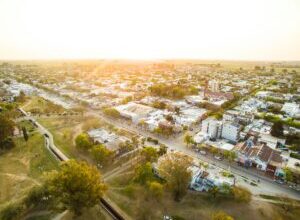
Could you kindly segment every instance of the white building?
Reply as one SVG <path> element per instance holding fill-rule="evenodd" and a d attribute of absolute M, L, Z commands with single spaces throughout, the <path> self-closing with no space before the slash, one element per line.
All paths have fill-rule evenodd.
<path fill-rule="evenodd" d="M 207 134 L 208 134 L 209 138 L 213 138 L 215 139 L 220 138 L 222 129 L 222 122 L 214 119 L 212 118 L 207 118 L 207 119 L 202 121 L 201 129 L 202 133 Z"/>
<path fill-rule="evenodd" d="M 241 126 L 239 124 L 235 123 L 226 122 L 223 124 L 222 133 L 222 138 L 229 140 L 233 142 L 237 142 L 239 139 L 239 134 L 241 130 Z"/>
<path fill-rule="evenodd" d="M 293 103 L 285 103 L 282 108 L 281 110 L 290 116 L 293 117 L 300 114 L 300 111 L 299 104 Z"/>
<path fill-rule="evenodd" d="M 219 82 L 216 80 L 210 80 L 208 83 L 209 89 L 213 92 L 219 92 Z"/>

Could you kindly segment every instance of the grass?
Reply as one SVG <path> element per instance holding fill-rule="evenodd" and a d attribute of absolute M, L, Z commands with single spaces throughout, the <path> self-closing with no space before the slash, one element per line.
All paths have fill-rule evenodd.
<path fill-rule="evenodd" d="M 44 146 L 44 138 L 38 133 L 34 132 L 29 134 L 29 138 L 28 143 L 24 141 L 23 137 L 17 138 L 15 139 L 16 147 L 5 153 L 0 156 L 0 208 L 9 202 L 20 199 L 24 195 L 34 186 L 40 183 L 42 177 L 44 172 L 50 171 L 58 167 L 58 163 L 54 157 L 47 150 Z"/>
<path fill-rule="evenodd" d="M 55 104 L 41 97 L 37 96 L 30 96 L 32 97 L 28 97 L 26 101 L 23 105 L 23 109 L 28 112 L 40 114 L 57 113 L 62 113 L 66 111 L 62 106 L 58 105 Z"/>
<path fill-rule="evenodd" d="M 61 117 L 39 118 L 38 120 L 40 124 L 41 124 L 46 128 L 53 134 L 55 145 L 63 151 L 68 157 L 75 158 L 82 158 L 82 153 L 77 150 L 74 143 L 74 139 L 75 139 L 77 135 L 81 133 L 81 124 L 85 119 L 84 117 L 80 116 L 63 116 L 65 117 Z"/>
<path fill-rule="evenodd" d="M 299 209 L 291 209 L 288 214 L 278 205 L 262 201 L 253 200 L 249 203 L 243 203 L 219 196 L 217 199 L 213 199 L 208 193 L 200 193 L 189 191 L 182 201 L 178 202 L 174 201 L 171 194 L 166 189 L 163 196 L 161 199 L 154 199 L 149 193 L 146 187 L 136 184 L 132 182 L 133 170 L 129 170 L 113 178 L 108 181 L 109 189 L 107 195 L 111 200 L 117 204 L 120 208 L 134 219 L 162 219 L 164 215 L 177 216 L 186 219 L 211 219 L 212 214 L 220 210 L 222 210 L 234 217 L 235 220 L 254 220 L 281 219 L 296 220 L 300 213 Z"/>

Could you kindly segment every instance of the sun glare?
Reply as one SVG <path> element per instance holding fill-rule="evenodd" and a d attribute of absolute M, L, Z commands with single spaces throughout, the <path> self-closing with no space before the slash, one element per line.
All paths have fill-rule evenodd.
<path fill-rule="evenodd" d="M 199 58 L 240 59 L 300 59 L 300 14 L 300 1 L 292 0 L 262 0 L 242 1 L 234 0 L 224 1 L 220 0 L 206 1 L 202 0 L 172 1 L 148 1 L 134 0 L 124 1 L 113 0 L 109 1 L 87 0 L 49 0 L 44 1 L 34 0 L 1 0 L 0 5 L 0 24 L 1 28 L 0 43 L 1 48 L 0 57 L 4 59 L 25 58 L 135 58 L 143 59 L 156 58 Z"/>

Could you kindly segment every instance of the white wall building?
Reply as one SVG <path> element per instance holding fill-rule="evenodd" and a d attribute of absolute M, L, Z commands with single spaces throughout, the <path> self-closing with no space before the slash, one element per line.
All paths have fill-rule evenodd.
<path fill-rule="evenodd" d="M 239 134 L 241 130 L 241 126 L 239 124 L 235 123 L 226 122 L 223 124 L 222 133 L 222 138 L 229 140 L 233 142 L 237 142 L 239 139 Z"/>
<path fill-rule="evenodd" d="M 282 108 L 281 110 L 290 116 L 293 117 L 300 114 L 300 111 L 299 104 L 293 103 L 285 103 Z"/>
<path fill-rule="evenodd" d="M 215 139 L 220 138 L 221 134 L 222 126 L 222 122 L 211 118 L 207 118 L 207 119 L 202 121 L 201 129 L 202 133 L 207 134 L 208 134 L 209 138 L 213 138 Z"/>
<path fill-rule="evenodd" d="M 219 88 L 220 90 L 219 86 L 219 82 L 216 80 L 210 80 L 208 83 L 209 89 L 213 92 L 219 92 Z"/>

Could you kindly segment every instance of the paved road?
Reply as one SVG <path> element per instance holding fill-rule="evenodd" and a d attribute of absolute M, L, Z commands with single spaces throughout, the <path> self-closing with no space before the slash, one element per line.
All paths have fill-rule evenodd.
<path fill-rule="evenodd" d="M 281 185 L 275 182 L 270 178 L 259 174 L 259 172 L 255 170 L 248 170 L 233 163 L 232 163 L 230 167 L 230 171 L 237 177 L 236 182 L 237 184 L 242 185 L 250 189 L 253 194 L 257 195 L 261 194 L 276 195 L 283 195 L 292 198 L 300 200 L 300 192 L 290 188 L 286 185 Z M 182 137 L 170 138 L 159 137 L 149 132 L 145 131 L 138 127 L 128 124 L 122 120 L 112 119 L 106 117 L 102 114 L 91 109 L 87 114 L 92 115 L 98 117 L 107 122 L 115 126 L 123 129 L 140 135 L 144 137 L 151 137 L 157 139 L 161 143 L 166 145 L 169 150 L 173 150 L 180 151 L 196 159 L 212 164 L 221 169 L 228 170 L 230 164 L 226 161 L 217 161 L 212 157 L 208 155 L 202 155 L 186 147 L 183 142 Z M 260 182 L 255 186 L 250 185 L 250 181 L 257 181 L 259 178 Z"/>

